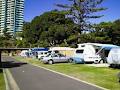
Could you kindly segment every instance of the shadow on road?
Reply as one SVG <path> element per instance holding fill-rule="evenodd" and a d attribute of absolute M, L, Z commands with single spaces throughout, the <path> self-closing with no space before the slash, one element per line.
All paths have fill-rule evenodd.
<path fill-rule="evenodd" d="M 2 67 L 0 68 L 10 68 L 19 67 L 28 63 L 19 62 L 9 61 L 5 61 L 1 63 L 3 64 L 1 65 Z"/>

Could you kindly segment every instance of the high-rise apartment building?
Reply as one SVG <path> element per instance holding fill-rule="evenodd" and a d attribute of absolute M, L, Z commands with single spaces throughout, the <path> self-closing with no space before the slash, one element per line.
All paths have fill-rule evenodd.
<path fill-rule="evenodd" d="M 10 33 L 10 34 L 15 35 L 16 32 L 22 31 L 23 23 L 23 19 L 24 13 L 23 15 L 24 7 L 24 0 L 0 0 L 0 34 L 3 34 L 4 30 L 5 30 Z"/>

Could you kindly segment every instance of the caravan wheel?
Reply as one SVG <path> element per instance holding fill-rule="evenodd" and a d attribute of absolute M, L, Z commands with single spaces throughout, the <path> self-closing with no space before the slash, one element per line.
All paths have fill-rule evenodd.
<path fill-rule="evenodd" d="M 105 63 L 104 62 L 104 60 L 102 59 L 98 62 L 101 64 Z"/>
<path fill-rule="evenodd" d="M 101 62 L 97 60 L 96 60 L 95 59 L 94 64 L 97 64 Z"/>

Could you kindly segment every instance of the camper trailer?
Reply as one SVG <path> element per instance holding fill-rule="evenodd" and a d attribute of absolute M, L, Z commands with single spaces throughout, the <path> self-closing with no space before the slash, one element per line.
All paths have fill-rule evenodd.
<path fill-rule="evenodd" d="M 74 48 L 66 47 L 50 47 L 50 48 L 49 52 L 50 50 L 52 54 L 52 52 L 59 53 L 60 53 L 66 56 L 72 57 L 74 53 L 75 49 Z"/>
<path fill-rule="evenodd" d="M 118 67 L 120 67 L 120 46 L 119 48 L 115 48 L 111 49 L 108 55 L 107 61 L 110 65 L 110 67 L 115 67 L 113 68 Z"/>
<path fill-rule="evenodd" d="M 91 43 L 84 43 L 82 44 L 78 44 L 78 48 L 75 50 L 74 57 L 73 56 L 74 60 L 77 60 L 77 62 L 79 57 L 80 63 L 82 61 L 92 63 L 102 63 L 106 61 L 106 57 L 107 57 L 109 52 L 111 48 L 116 47 L 118 47 L 116 45 L 106 44 Z"/>
<path fill-rule="evenodd" d="M 18 54 L 23 57 L 28 57 L 29 55 L 29 51 L 28 50 L 24 50 L 20 52 L 22 53 Z"/>

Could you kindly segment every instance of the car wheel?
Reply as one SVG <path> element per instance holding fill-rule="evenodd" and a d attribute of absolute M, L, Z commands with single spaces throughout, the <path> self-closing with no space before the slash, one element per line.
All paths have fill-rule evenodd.
<path fill-rule="evenodd" d="M 70 63 L 74 62 L 72 61 L 74 60 L 70 58 L 68 61 Z"/>
<path fill-rule="evenodd" d="M 49 60 L 48 63 L 49 64 L 53 64 L 54 63 L 53 60 Z"/>

